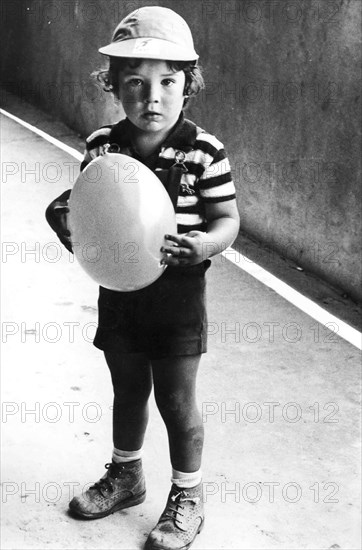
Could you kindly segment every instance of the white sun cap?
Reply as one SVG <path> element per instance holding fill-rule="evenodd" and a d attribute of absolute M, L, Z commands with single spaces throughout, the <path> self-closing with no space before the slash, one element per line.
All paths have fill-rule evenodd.
<path fill-rule="evenodd" d="M 150 6 L 137 9 L 124 18 L 115 29 L 111 43 L 99 49 L 100 54 L 115 57 L 122 57 L 169 60 L 174 61 L 196 61 L 199 56 L 195 51 L 191 32 L 189 27 L 183 18 L 171 9 L 155 6 Z"/>

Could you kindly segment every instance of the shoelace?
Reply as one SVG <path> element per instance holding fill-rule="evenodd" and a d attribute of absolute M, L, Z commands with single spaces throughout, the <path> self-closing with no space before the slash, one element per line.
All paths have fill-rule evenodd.
<path fill-rule="evenodd" d="M 165 521 L 169 518 L 174 519 L 172 520 L 177 520 L 177 515 L 184 516 L 184 514 L 178 509 L 184 510 L 184 506 L 180 503 L 190 501 L 197 505 L 200 501 L 200 497 L 189 497 L 189 493 L 186 491 L 181 491 L 171 496 L 171 502 L 169 502 L 167 508 L 160 519 Z"/>
<path fill-rule="evenodd" d="M 103 496 L 103 489 L 107 492 L 114 492 L 114 488 L 110 479 L 111 478 L 115 479 L 119 478 L 121 471 L 115 464 L 111 463 L 106 463 L 104 467 L 108 470 L 107 472 L 107 476 L 94 483 L 89 489 L 95 489 L 99 491 Z"/>

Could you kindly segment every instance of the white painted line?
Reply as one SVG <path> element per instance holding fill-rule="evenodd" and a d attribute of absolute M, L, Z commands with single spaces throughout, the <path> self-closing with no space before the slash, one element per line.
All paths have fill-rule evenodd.
<path fill-rule="evenodd" d="M 332 325 L 330 329 L 335 332 L 341 337 L 359 349 L 362 350 L 362 334 L 315 303 L 264 269 L 247 258 L 231 247 L 229 247 L 221 254 L 228 260 L 258 280 L 284 298 L 305 313 L 324 325 L 328 328 L 328 324 Z M 0 113 L 10 118 L 72 156 L 78 160 L 83 161 L 83 155 L 73 148 L 69 147 L 59 140 L 31 125 L 21 119 L 0 108 Z M 337 325 L 338 331 L 334 330 L 333 325 Z"/>
<path fill-rule="evenodd" d="M 361 350 L 362 348 L 362 333 L 350 326 L 346 323 L 333 315 L 273 275 L 266 270 L 231 247 L 222 252 L 222 255 L 238 267 L 243 270 L 287 300 L 299 309 L 319 322 L 356 347 Z"/>
<path fill-rule="evenodd" d="M 61 141 L 55 138 L 43 131 L 28 123 L 6 111 L 0 108 L 0 113 L 20 124 L 29 130 L 43 138 L 60 149 L 72 156 L 79 161 L 83 161 L 83 155 L 75 149 L 65 144 Z"/>

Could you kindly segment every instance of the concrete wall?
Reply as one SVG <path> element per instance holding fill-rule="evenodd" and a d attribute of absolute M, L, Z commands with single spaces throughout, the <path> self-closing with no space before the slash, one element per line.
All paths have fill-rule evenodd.
<path fill-rule="evenodd" d="M 123 16 L 142 5 L 161 5 L 173 8 L 189 21 L 204 70 L 208 89 L 188 108 L 188 116 L 216 135 L 224 142 L 232 163 L 237 187 L 242 229 L 358 299 L 362 299 L 360 243 L 361 200 L 360 185 L 360 75 L 360 0 L 291 0 L 155 1 L 79 0 L 19 0 L 3 2 L 2 60 L 3 80 L 9 88 L 40 105 L 83 135 L 87 135 L 98 126 L 118 119 L 122 110 L 117 111 L 109 94 L 104 94 L 89 76 L 93 69 L 101 67 L 104 61 L 96 49 L 108 43 L 114 27 Z"/>

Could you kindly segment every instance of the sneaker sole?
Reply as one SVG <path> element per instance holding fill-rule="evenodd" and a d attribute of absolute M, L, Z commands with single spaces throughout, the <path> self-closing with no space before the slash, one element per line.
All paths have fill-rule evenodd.
<path fill-rule="evenodd" d="M 87 519 L 89 520 L 102 518 L 112 514 L 117 511 L 127 508 L 135 506 L 145 501 L 146 497 L 146 491 L 145 491 L 139 495 L 124 500 L 116 504 L 111 508 L 108 511 L 96 513 L 89 513 L 83 512 L 75 507 L 69 505 L 69 512 L 78 518 Z"/>
<path fill-rule="evenodd" d="M 146 543 L 144 547 L 144 550 L 169 550 L 169 547 L 164 545 L 154 544 L 151 542 L 146 541 Z M 184 546 L 178 548 L 177 550 L 188 550 L 194 542 L 197 535 L 200 534 L 204 526 L 205 520 L 205 518 L 203 518 L 200 524 L 196 534 L 194 538 L 191 542 Z"/>

